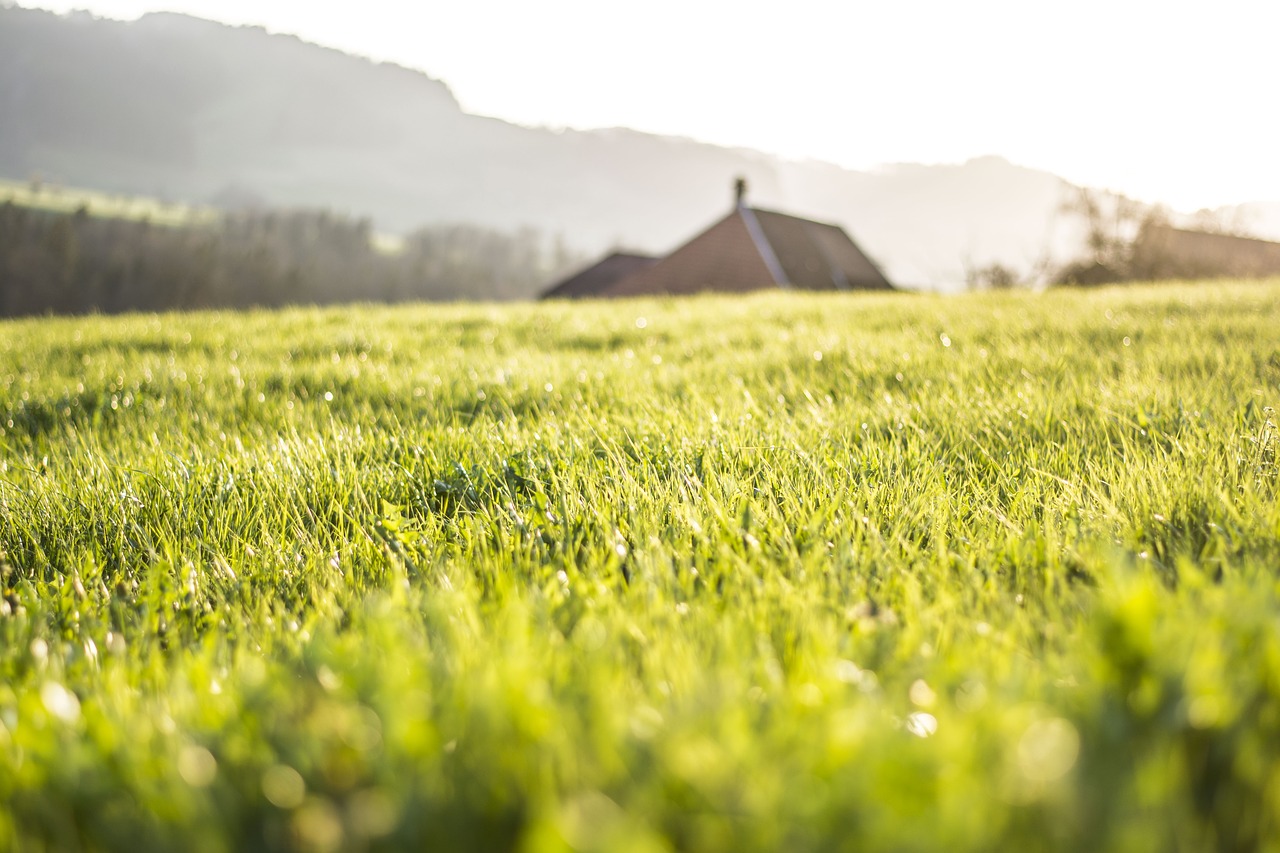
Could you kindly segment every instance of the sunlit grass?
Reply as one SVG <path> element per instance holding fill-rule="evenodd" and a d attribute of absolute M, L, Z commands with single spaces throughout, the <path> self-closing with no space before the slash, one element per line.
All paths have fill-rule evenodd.
<path fill-rule="evenodd" d="M 82 208 L 91 216 L 132 220 L 146 220 L 158 225 L 184 227 L 213 223 L 218 217 L 218 212 L 210 207 L 167 202 L 147 197 L 113 194 L 89 189 L 66 187 L 30 181 L 20 182 L 0 178 L 0 204 L 11 203 L 20 206 L 61 213 L 72 213 Z"/>
<path fill-rule="evenodd" d="M 0 325 L 0 847 L 169 849 L 894 850 L 1057 850 L 1276 849 L 1280 835 L 1280 517 L 1274 415 L 1280 395 L 1280 282 L 967 297 L 789 295 L 506 307 L 438 306 L 35 320 Z"/>

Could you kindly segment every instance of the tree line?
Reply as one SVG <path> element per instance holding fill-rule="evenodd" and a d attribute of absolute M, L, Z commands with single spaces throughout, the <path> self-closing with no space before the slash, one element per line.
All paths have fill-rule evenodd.
<path fill-rule="evenodd" d="M 1175 227 L 1173 213 L 1162 206 L 1147 204 L 1116 194 L 1081 188 L 1064 209 L 1080 216 L 1085 226 L 1085 249 L 1081 256 L 1059 269 L 1052 282 L 1059 285 L 1090 286 L 1136 281 L 1189 280 L 1228 277 L 1258 277 L 1280 275 L 1280 244 L 1255 238 L 1243 224 L 1208 210 L 1201 211 L 1190 221 Z"/>
<path fill-rule="evenodd" d="M 40 314 L 235 308 L 362 301 L 455 300 L 502 300 L 532 297 L 554 275 L 583 260 L 560 241 L 549 241 L 533 228 L 508 233 L 471 225 L 430 226 L 413 232 L 393 252 L 378 247 L 369 222 L 324 211 L 246 211 L 226 214 L 214 222 L 172 227 L 141 220 L 96 217 L 83 207 L 73 213 L 52 212 L 7 202 L 0 206 L 0 317 Z"/>
<path fill-rule="evenodd" d="M 965 263 L 966 283 L 969 290 L 995 290 L 1046 285 L 1086 287 L 1131 282 L 1269 277 L 1280 275 L 1280 244 L 1254 235 L 1241 215 L 1207 210 L 1181 218 L 1166 207 L 1144 203 L 1113 192 L 1078 188 L 1059 210 L 1081 225 L 1082 246 L 1076 257 L 1057 263 L 1047 255 L 1027 273 L 996 261 L 982 266 Z"/>

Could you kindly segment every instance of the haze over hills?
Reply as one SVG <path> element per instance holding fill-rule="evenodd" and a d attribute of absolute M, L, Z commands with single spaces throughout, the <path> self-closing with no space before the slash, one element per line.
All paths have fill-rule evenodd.
<path fill-rule="evenodd" d="M 177 14 L 149 14 L 132 23 L 6 7 L 0 15 L 0 176 L 22 180 L 37 175 L 62 184 L 223 205 L 320 206 L 373 219 L 380 230 L 402 232 L 427 223 L 464 222 L 509 230 L 529 225 L 590 252 L 617 245 L 652 252 L 665 252 L 729 208 L 733 176 L 748 176 L 752 203 L 842 224 L 895 281 L 911 286 L 952 289 L 964 281 L 966 269 L 999 262 L 1026 274 L 1072 257 L 1081 246 L 1082 224 L 1061 210 L 1075 189 L 1056 176 L 989 156 L 960 165 L 896 165 L 867 173 L 621 129 L 579 131 L 524 127 L 464 112 L 445 84 L 417 71 L 373 62 L 256 28 L 234 27 Z M 1257 206 L 1240 215 L 1280 234 L 1280 213 Z"/>

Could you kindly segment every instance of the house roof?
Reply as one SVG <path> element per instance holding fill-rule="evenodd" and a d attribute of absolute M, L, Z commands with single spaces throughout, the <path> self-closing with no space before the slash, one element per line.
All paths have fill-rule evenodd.
<path fill-rule="evenodd" d="M 727 216 L 649 268 L 614 282 L 599 294 L 605 296 L 626 296 L 648 294 L 685 294 L 710 291 L 741 292 L 782 286 L 813 290 L 892 289 L 890 282 L 839 226 L 740 205 Z"/>
<path fill-rule="evenodd" d="M 1148 223 L 1140 232 L 1133 246 L 1133 268 L 1143 278 L 1208 278 L 1221 276 L 1256 277 L 1280 275 L 1280 243 L 1244 236 L 1174 228 L 1165 224 Z"/>
<path fill-rule="evenodd" d="M 659 294 L 689 294 L 709 291 L 742 292 L 775 286 L 776 282 L 758 249 L 740 212 L 736 211 L 695 237 L 649 268 L 624 278 L 605 289 L 601 295 L 612 297 Z"/>
<path fill-rule="evenodd" d="M 752 209 L 767 242 L 777 258 L 785 278 L 784 283 L 803 289 L 823 290 L 830 289 L 891 289 L 892 285 L 877 266 L 867 257 L 839 225 L 818 222 L 771 211 Z"/>
<path fill-rule="evenodd" d="M 608 287 L 621 279 L 654 265 L 660 259 L 650 256 L 619 252 L 614 252 L 598 262 L 587 267 L 551 286 L 542 295 L 542 299 L 575 298 L 596 296 Z"/>
<path fill-rule="evenodd" d="M 742 292 L 777 287 L 816 290 L 888 289 L 894 287 L 840 226 L 747 206 L 745 200 L 747 181 L 740 176 L 734 183 L 734 207 L 730 213 L 662 259 L 616 253 L 547 290 L 542 298 L 611 297 L 708 292 Z"/>

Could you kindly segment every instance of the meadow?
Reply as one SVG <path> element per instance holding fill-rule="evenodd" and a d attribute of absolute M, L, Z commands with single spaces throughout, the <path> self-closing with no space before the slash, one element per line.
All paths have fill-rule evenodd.
<path fill-rule="evenodd" d="M 129 220 L 144 220 L 160 226 L 183 227 L 206 225 L 217 221 L 219 215 L 213 208 L 162 201 L 158 199 L 140 196 L 114 194 L 82 188 L 46 184 L 38 180 L 23 182 L 0 178 L 0 204 L 11 203 L 17 206 L 58 213 L 73 213 L 80 209 L 95 217 Z"/>
<path fill-rule="evenodd" d="M 696 851 L 1280 850 L 1280 515 L 1275 414 L 1280 395 L 1280 282 L 1221 282 L 967 296 L 791 294 L 579 304 L 362 307 L 6 321 L 0 330 L 0 849 Z"/>

